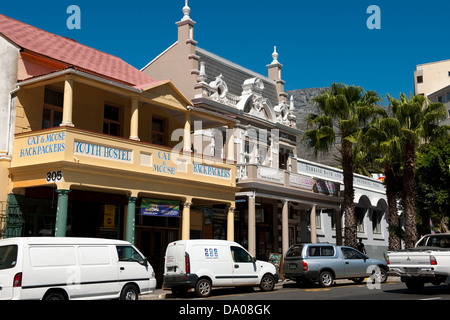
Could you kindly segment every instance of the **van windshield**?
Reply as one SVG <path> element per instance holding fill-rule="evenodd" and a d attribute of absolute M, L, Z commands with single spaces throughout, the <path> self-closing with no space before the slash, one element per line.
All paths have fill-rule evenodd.
<path fill-rule="evenodd" d="M 0 270 L 13 268 L 16 266 L 17 256 L 17 245 L 9 245 L 7 246 L 0 246 Z"/>

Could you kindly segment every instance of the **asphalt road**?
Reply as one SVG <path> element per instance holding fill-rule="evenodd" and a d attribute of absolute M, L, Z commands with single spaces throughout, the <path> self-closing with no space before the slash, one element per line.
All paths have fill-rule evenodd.
<path fill-rule="evenodd" d="M 411 293 L 402 282 L 396 279 L 380 285 L 372 285 L 365 283 L 356 284 L 348 280 L 343 280 L 337 281 L 335 285 L 330 288 L 323 288 L 313 283 L 308 285 L 300 286 L 295 283 L 290 281 L 277 284 L 276 289 L 271 292 L 262 292 L 257 288 L 220 288 L 214 289 L 210 297 L 201 299 L 197 298 L 194 292 L 189 292 L 186 297 L 180 298 L 173 298 L 168 290 L 165 296 L 165 300 L 218 300 L 237 301 L 241 300 L 252 301 L 288 301 L 311 300 L 348 300 L 352 301 L 371 300 L 397 301 L 406 300 L 450 300 L 450 287 L 446 285 L 435 286 L 430 284 L 426 285 L 424 289 L 421 293 Z"/>

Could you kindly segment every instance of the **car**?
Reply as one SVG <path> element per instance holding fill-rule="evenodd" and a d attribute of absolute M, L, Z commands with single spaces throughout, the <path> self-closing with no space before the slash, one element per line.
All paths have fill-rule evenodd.
<path fill-rule="evenodd" d="M 323 287 L 329 287 L 333 285 L 335 279 L 350 279 L 357 283 L 361 282 L 367 277 L 377 276 L 372 279 L 384 284 L 387 280 L 387 275 L 388 267 L 386 261 L 372 258 L 351 247 L 337 245 L 325 243 L 303 243 L 292 245 L 287 251 L 284 258 L 283 269 L 283 274 L 286 279 L 294 280 L 299 283 L 310 281 L 316 281 Z"/>

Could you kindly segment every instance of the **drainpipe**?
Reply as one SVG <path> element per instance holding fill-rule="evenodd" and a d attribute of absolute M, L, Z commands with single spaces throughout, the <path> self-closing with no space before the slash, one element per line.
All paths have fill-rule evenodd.
<path fill-rule="evenodd" d="M 7 137 L 6 150 L 6 154 L 8 157 L 10 150 L 10 146 L 11 142 L 10 138 L 11 128 L 10 129 L 11 123 L 11 116 L 12 102 L 15 97 L 12 97 L 20 90 L 20 86 L 18 86 L 11 91 L 10 92 L 10 98 L 8 101 L 7 121 L 7 132 L 6 139 Z"/>

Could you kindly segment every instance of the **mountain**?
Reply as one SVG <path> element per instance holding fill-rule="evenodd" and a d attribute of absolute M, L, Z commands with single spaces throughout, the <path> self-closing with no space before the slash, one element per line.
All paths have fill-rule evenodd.
<path fill-rule="evenodd" d="M 295 114 L 297 118 L 297 128 L 304 133 L 307 129 L 307 123 L 306 119 L 308 114 L 317 112 L 317 110 L 312 100 L 316 96 L 322 93 L 322 92 L 331 89 L 328 87 L 319 87 L 317 88 L 297 89 L 286 92 L 290 98 L 291 94 L 293 97 L 295 110 Z M 316 162 L 332 166 L 339 166 L 339 163 L 334 159 L 333 155 L 338 155 L 338 151 L 335 149 L 326 154 L 315 157 L 312 150 L 305 145 L 305 143 L 300 143 L 297 154 L 299 158 L 300 158 Z"/>

